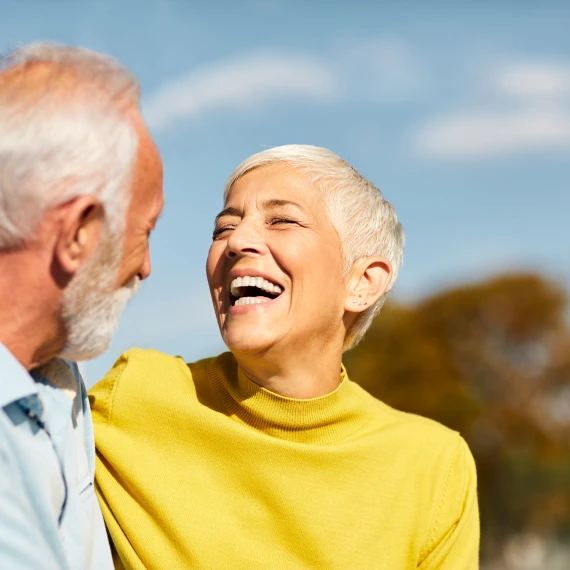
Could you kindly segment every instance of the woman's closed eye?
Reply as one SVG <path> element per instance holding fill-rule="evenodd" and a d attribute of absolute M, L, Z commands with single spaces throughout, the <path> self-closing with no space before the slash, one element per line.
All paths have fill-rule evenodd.
<path fill-rule="evenodd" d="M 300 223 L 295 220 L 290 218 L 277 217 L 269 220 L 269 224 L 270 226 L 281 225 L 285 225 L 298 224 Z"/>
<path fill-rule="evenodd" d="M 268 226 L 280 226 L 301 225 L 298 221 L 291 218 L 275 217 L 268 220 L 267 223 Z M 226 224 L 215 229 L 213 233 L 212 239 L 215 240 L 223 236 L 227 232 L 235 230 L 238 224 Z"/>
<path fill-rule="evenodd" d="M 233 225 L 225 225 L 223 226 L 215 229 L 213 233 L 212 239 L 215 240 L 219 237 L 221 237 L 225 232 L 233 230 L 237 226 Z"/>

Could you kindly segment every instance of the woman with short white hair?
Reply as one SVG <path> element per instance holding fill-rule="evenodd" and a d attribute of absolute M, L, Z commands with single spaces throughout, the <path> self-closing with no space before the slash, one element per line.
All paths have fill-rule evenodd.
<path fill-rule="evenodd" d="M 463 438 L 435 422 L 391 409 L 349 380 L 341 355 L 360 341 L 393 284 L 402 261 L 404 236 L 394 210 L 375 186 L 330 150 L 304 145 L 289 145 L 264 151 L 249 158 L 231 175 L 224 192 L 224 207 L 217 217 L 206 269 L 215 312 L 228 353 L 187 365 L 182 359 L 150 350 L 130 349 L 92 392 L 98 454 L 97 483 L 104 516 L 120 560 L 124 568 L 293 569 L 474 569 L 478 567 L 478 517 L 475 466 Z"/>

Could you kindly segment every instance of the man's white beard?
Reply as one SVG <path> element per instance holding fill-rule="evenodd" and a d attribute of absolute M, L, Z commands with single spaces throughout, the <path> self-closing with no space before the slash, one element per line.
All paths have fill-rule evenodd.
<path fill-rule="evenodd" d="M 108 349 L 118 326 L 120 316 L 126 304 L 137 292 L 140 279 L 135 276 L 125 287 L 115 290 L 122 253 L 121 239 L 105 236 L 104 241 L 72 279 L 64 295 L 62 316 L 67 335 L 67 341 L 59 356 L 71 360 L 88 360 L 99 355 Z"/>

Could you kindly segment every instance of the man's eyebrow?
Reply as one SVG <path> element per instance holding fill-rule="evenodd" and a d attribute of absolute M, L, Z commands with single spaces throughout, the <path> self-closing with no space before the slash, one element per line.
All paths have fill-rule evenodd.
<path fill-rule="evenodd" d="M 215 219 L 216 223 L 221 217 L 228 215 L 235 216 L 241 216 L 242 212 L 238 209 L 233 207 L 228 207 L 223 210 L 218 214 L 217 215 Z"/>

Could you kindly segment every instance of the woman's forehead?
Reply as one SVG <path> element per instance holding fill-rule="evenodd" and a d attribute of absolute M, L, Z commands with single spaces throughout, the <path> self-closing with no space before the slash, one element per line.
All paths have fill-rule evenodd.
<path fill-rule="evenodd" d="M 319 197 L 316 184 L 312 183 L 304 172 L 287 164 L 279 163 L 258 167 L 246 173 L 233 184 L 227 196 L 226 205 L 249 202 L 268 208 L 283 207 L 296 205 L 309 208 L 317 202 Z"/>

